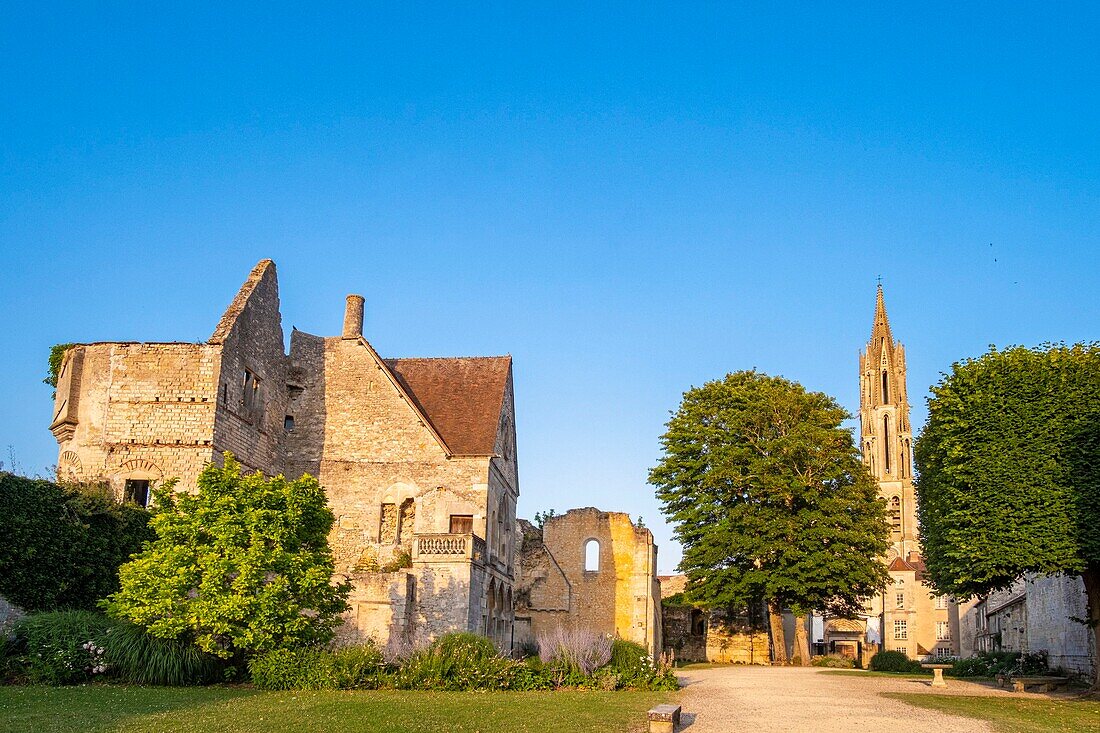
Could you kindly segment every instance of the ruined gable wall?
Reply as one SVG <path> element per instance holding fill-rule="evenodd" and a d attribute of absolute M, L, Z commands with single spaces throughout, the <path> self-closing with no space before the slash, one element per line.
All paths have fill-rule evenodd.
<path fill-rule="evenodd" d="M 231 451 L 246 470 L 258 470 L 270 475 L 284 473 L 284 422 L 288 401 L 287 384 L 288 360 L 285 354 L 275 265 L 269 260 L 263 260 L 255 267 L 221 320 L 210 341 L 221 346 L 218 374 L 218 408 L 215 421 L 214 444 L 217 453 Z M 246 394 L 246 370 L 259 379 L 259 389 Z"/>
<path fill-rule="evenodd" d="M 197 475 L 212 458 L 218 348 L 204 344 L 101 343 L 75 347 L 70 354 L 80 351 L 80 373 L 60 384 L 56 404 L 66 401 L 76 404 L 76 422 L 59 447 L 59 468 L 64 475 L 91 480 L 107 478 L 120 496 L 126 478 L 161 479 L 180 478 L 180 490 L 194 490 Z"/>
<path fill-rule="evenodd" d="M 535 608 L 540 599 L 535 593 L 528 593 L 532 631 L 534 635 L 561 623 L 611 634 L 642 644 L 654 653 L 660 650 L 660 592 L 656 579 L 656 550 L 650 531 L 634 527 L 628 514 L 602 512 L 594 508 L 573 509 L 565 514 L 548 519 L 543 528 L 543 543 L 568 582 L 571 589 L 567 616 L 555 610 Z M 585 544 L 590 539 L 599 541 L 599 571 L 585 571 Z M 533 566 L 531 572 L 523 576 L 522 587 L 526 592 L 536 587 L 537 569 Z"/>

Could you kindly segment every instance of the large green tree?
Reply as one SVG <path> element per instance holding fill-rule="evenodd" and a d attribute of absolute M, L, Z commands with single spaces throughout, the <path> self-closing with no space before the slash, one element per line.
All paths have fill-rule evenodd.
<path fill-rule="evenodd" d="M 798 618 L 813 611 L 852 616 L 889 580 L 880 558 L 887 551 L 889 530 L 875 481 L 863 467 L 850 432 L 841 423 L 850 416 L 832 398 L 781 378 L 743 370 L 686 392 L 661 441 L 665 453 L 649 477 L 685 551 L 680 567 L 688 576 L 688 599 L 708 608 L 741 608 L 764 600 L 770 607 L 778 656 L 784 652 L 781 634 L 774 624 L 778 609 L 790 608 Z M 801 638 L 795 648 L 805 662 L 807 643 Z"/>
<path fill-rule="evenodd" d="M 239 464 L 227 452 L 224 468 L 211 464 L 199 476 L 197 494 L 174 493 L 168 484 L 155 492 L 155 513 L 151 523 L 157 538 L 119 572 L 121 588 L 104 603 L 109 615 L 140 625 L 156 638 L 192 640 L 201 649 L 226 659 L 282 647 L 328 641 L 346 605 L 347 584 L 333 584 L 333 560 L 326 538 L 334 520 L 321 486 L 309 475 L 291 482 L 279 476 L 269 480 L 258 473 L 242 475 Z"/>
<path fill-rule="evenodd" d="M 1100 346 L 1092 344 L 991 350 L 981 357 L 957 363 L 931 392 L 928 422 L 915 448 L 922 545 L 931 579 L 939 591 L 966 597 L 1006 587 L 1027 574 L 1081 574 L 1088 597 L 1088 622 L 1095 628 L 1100 616 Z"/>

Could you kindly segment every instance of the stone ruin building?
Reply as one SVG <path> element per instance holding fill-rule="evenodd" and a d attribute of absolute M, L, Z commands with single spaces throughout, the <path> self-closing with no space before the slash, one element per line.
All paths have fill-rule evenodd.
<path fill-rule="evenodd" d="M 535 642 L 540 634 L 561 627 L 589 630 L 613 635 L 643 645 L 654 658 L 662 650 L 661 593 L 656 574 L 657 550 L 651 530 L 635 525 L 628 514 L 602 511 L 591 507 L 570 510 L 565 514 L 547 518 L 541 529 L 524 520 L 519 521 L 518 534 L 522 543 L 516 587 L 515 644 Z"/>
<path fill-rule="evenodd" d="M 681 595 L 686 590 L 687 576 L 683 575 L 658 576 L 662 598 L 663 651 L 671 652 L 677 661 L 768 665 L 771 660 L 771 641 L 767 626 L 766 607 L 748 608 L 741 614 L 719 609 L 704 610 L 682 602 Z M 790 633 L 785 634 L 790 647 L 793 643 L 793 617 L 787 614 L 785 620 L 790 622 Z"/>
<path fill-rule="evenodd" d="M 178 477 L 180 490 L 193 490 L 202 467 L 231 451 L 245 469 L 294 478 L 309 472 L 322 482 L 336 520 L 330 539 L 338 573 L 352 579 L 351 608 L 340 631 L 343 639 L 425 639 L 453 629 L 480 632 L 509 647 L 513 623 L 515 506 L 519 495 L 511 357 L 382 359 L 362 334 L 363 298 L 347 297 L 342 335 L 326 338 L 294 330 L 286 353 L 275 264 L 267 259 L 256 265 L 206 343 L 110 342 L 75 345 L 66 352 L 60 372 L 51 429 L 59 444 L 58 472 L 62 478 L 108 481 L 119 498 L 148 504 L 151 487 L 161 480 Z"/>

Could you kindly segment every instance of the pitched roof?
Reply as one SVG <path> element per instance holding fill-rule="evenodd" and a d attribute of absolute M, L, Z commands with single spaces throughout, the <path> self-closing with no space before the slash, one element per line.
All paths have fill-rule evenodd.
<path fill-rule="evenodd" d="M 494 453 L 501 411 L 510 373 L 511 356 L 495 357 L 415 358 L 387 359 L 383 361 L 453 452 L 457 455 L 490 455 Z"/>
<path fill-rule="evenodd" d="M 899 557 L 894 559 L 889 565 L 888 570 L 892 572 L 910 571 L 915 573 L 915 580 L 922 582 L 927 577 L 925 562 L 918 555 L 911 560 L 905 560 Z"/>

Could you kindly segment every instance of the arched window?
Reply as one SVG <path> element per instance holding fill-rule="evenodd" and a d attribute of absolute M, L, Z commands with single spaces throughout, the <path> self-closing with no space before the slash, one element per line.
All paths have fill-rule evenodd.
<path fill-rule="evenodd" d="M 891 473 L 890 438 L 890 415 L 883 415 L 883 443 L 884 449 L 883 453 L 884 465 L 883 467 L 886 474 Z"/>
<path fill-rule="evenodd" d="M 881 375 L 882 391 L 882 400 L 883 404 L 890 404 L 888 371 L 883 370 Z"/>
<path fill-rule="evenodd" d="M 585 563 L 584 568 L 586 572 L 595 572 L 600 570 L 600 545 L 598 541 L 594 539 L 590 539 L 585 544 Z"/>

